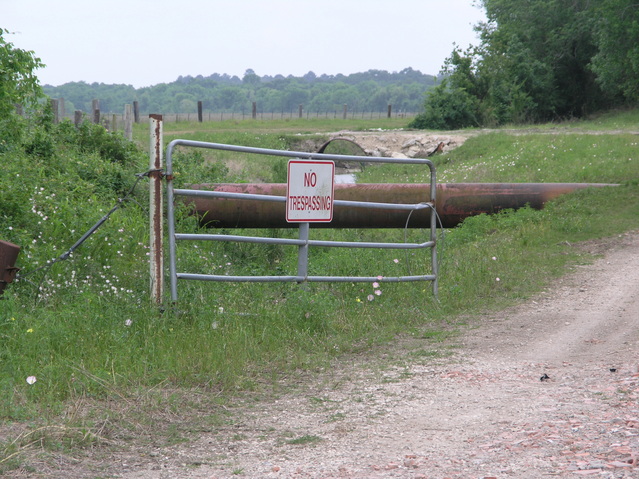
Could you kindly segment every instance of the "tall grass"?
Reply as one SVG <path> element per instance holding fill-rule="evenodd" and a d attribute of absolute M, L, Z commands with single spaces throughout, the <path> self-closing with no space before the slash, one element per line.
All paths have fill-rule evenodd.
<path fill-rule="evenodd" d="M 9 286 L 0 304 L 0 410 L 3 423 L 40 418 L 55 423 L 71 402 L 81 398 L 96 400 L 126 398 L 154 388 L 194 388 L 219 394 L 250 389 L 296 370 L 327 366 L 336 357 L 364 350 L 402 334 L 420 334 L 467 314 L 475 314 L 523 299 L 548 286 L 570 266 L 593 258 L 572 244 L 618 234 L 639 228 L 639 150 L 635 136 L 623 133 L 514 134 L 510 131 L 476 135 L 459 148 L 435 158 L 440 182 L 614 182 L 621 186 L 584 190 L 563 196 L 539 211 L 528 208 L 470 218 L 457 228 L 446 231 L 439 243 L 440 269 L 440 297 L 436 302 L 427 283 L 377 284 L 309 284 L 304 289 L 295 284 L 181 283 L 179 304 L 158 308 L 148 300 L 148 204 L 143 182 L 127 197 L 138 173 L 146 170 L 145 152 L 136 150 L 116 163 L 98 148 L 79 148 L 73 132 L 64 127 L 47 139 L 56 147 L 43 157 L 21 150 L 0 154 L 5 168 L 0 184 L 3 193 L 0 226 L 1 238 L 21 245 L 21 280 Z M 180 267 L 196 272 L 290 274 L 296 263 L 295 250 L 284 247 L 200 243 L 180 250 Z M 429 257 L 411 253 L 317 249 L 311 253 L 310 264 L 313 273 L 395 275 L 429 268 Z M 194 153 L 180 152 L 179 182 L 252 180 L 281 181 L 282 168 L 276 160 L 246 169 L 243 158 L 205 158 Z M 245 123 L 194 125 L 189 138 L 281 148 L 293 146 L 311 123 L 282 125 Z M 417 240 L 428 233 L 424 231 L 352 230 L 314 230 L 315 237 L 336 239 Z M 425 181 L 419 170 L 378 166 L 366 168 L 359 180 L 396 182 Z M 115 204 L 121 206 L 67 261 L 54 261 Z M 604 120 L 618 129 L 631 129 L 636 115 L 628 113 Z M 181 231 L 199 231 L 198 223 L 183 210 L 178 218 Z M 329 121 L 317 130 L 342 129 L 347 124 Z M 281 236 L 294 236 L 292 229 L 267 232 Z M 382 121 L 366 123 L 366 127 L 388 127 Z"/>

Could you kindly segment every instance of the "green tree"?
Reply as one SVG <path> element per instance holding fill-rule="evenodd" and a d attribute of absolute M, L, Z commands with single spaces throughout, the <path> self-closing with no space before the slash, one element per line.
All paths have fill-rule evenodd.
<path fill-rule="evenodd" d="M 459 118 L 461 100 L 465 102 L 463 110 L 468 113 L 475 109 L 474 115 L 464 116 L 469 122 L 475 117 L 480 124 L 487 126 L 534 121 L 543 121 L 582 116 L 607 106 L 610 96 L 602 87 L 607 84 L 596 77 L 597 69 L 591 66 L 593 59 L 599 58 L 599 71 L 605 70 L 610 74 L 606 81 L 623 85 L 621 77 L 628 79 L 624 92 L 639 91 L 629 74 L 633 67 L 619 68 L 622 64 L 639 58 L 637 39 L 636 20 L 612 23 L 606 18 L 616 13 L 619 18 L 618 8 L 620 3 L 627 4 L 626 11 L 636 10 L 628 0 L 603 0 L 605 7 L 590 0 L 481 0 L 486 11 L 487 21 L 476 26 L 482 43 L 463 52 L 456 48 L 446 63 L 443 72 L 448 79 L 447 86 L 440 88 L 426 99 L 426 112 L 439 112 L 434 118 Z M 635 35 L 628 43 L 623 57 L 618 57 L 613 68 L 610 64 L 607 55 L 601 55 L 601 38 L 614 38 L 620 34 L 613 27 Z M 446 116 L 441 110 L 447 105 L 455 109 Z M 436 102 L 431 107 L 427 102 Z M 611 39 L 610 48 L 615 44 Z M 607 25 L 607 30 L 599 25 Z"/>
<path fill-rule="evenodd" d="M 446 79 L 427 93 L 427 99 L 425 103 L 425 112 L 417 116 L 408 126 L 412 128 L 445 130 L 450 129 L 456 129 L 473 126 L 477 126 L 477 102 L 476 98 L 463 89 L 451 86 L 449 79 Z"/>
<path fill-rule="evenodd" d="M 425 112 L 419 115 L 410 123 L 411 127 L 418 128 L 441 129 L 455 129 L 474 126 L 478 125 L 481 100 L 486 96 L 485 89 L 481 84 L 473 54 L 473 48 L 464 54 L 457 46 L 450 56 L 446 61 L 442 72 L 445 76 L 444 80 L 434 88 L 428 91 L 425 103 Z"/>
<path fill-rule="evenodd" d="M 5 35 L 10 33 L 7 29 L 0 28 L 0 148 L 6 147 L 9 143 L 18 141 L 20 136 L 20 119 L 16 113 L 16 105 L 20 105 L 26 109 L 35 108 L 42 95 L 42 91 L 35 73 L 36 69 L 43 66 L 40 59 L 36 57 L 33 52 L 19 49 L 5 39 Z"/>
<path fill-rule="evenodd" d="M 590 0 L 530 0 L 524 1 L 502 0 L 483 0 L 488 22 L 479 26 L 482 42 L 482 57 L 480 71 L 488 85 L 488 101 L 494 106 L 498 99 L 492 95 L 505 86 L 508 92 L 504 99 L 509 103 L 512 99 L 511 91 L 516 97 L 528 96 L 526 105 L 534 107 L 532 120 L 545 120 L 582 115 L 597 108 L 603 95 L 589 66 L 591 59 L 597 51 L 594 34 L 597 19 Z M 504 118 L 510 122 L 515 118 Z"/>
<path fill-rule="evenodd" d="M 596 37 L 599 50 L 592 60 L 592 69 L 597 75 L 597 80 L 604 90 L 613 97 L 621 101 L 637 102 L 639 98 L 639 83 L 637 79 L 639 75 L 639 4 L 634 0 L 599 0 L 597 15 L 599 19 Z"/>

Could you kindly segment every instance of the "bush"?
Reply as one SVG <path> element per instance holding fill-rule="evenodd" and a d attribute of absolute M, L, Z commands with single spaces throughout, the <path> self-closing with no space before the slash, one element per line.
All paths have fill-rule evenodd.
<path fill-rule="evenodd" d="M 129 142 L 120 132 L 110 132 L 103 127 L 86 121 L 80 124 L 77 128 L 69 121 L 64 121 L 58 127 L 58 134 L 63 143 L 76 146 L 80 152 L 89 154 L 94 153 L 98 154 L 102 159 L 123 165 L 129 165 L 140 159 L 140 152 L 133 142 Z"/>
<path fill-rule="evenodd" d="M 425 104 L 425 112 L 416 116 L 414 120 L 408 125 L 412 128 L 425 129 L 450 130 L 478 126 L 477 111 L 477 99 L 469 94 L 463 89 L 449 87 L 445 79 L 441 84 L 437 86 L 428 92 Z"/>

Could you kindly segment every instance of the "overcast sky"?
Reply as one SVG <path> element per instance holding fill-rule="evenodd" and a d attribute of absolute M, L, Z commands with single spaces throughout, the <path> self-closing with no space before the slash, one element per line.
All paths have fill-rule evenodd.
<path fill-rule="evenodd" d="M 483 10 L 474 6 L 475 0 L 0 0 L 0 27 L 11 31 L 4 38 L 19 48 L 33 51 L 47 66 L 36 73 L 42 84 L 58 85 L 73 81 L 132 85 L 136 88 L 175 81 L 179 76 L 206 76 L 216 73 L 242 76 L 248 68 L 260 76 L 278 74 L 300 76 L 310 71 L 318 74 L 347 74 L 375 69 L 393 72 L 409 67 L 424 73 L 436 75 L 456 44 L 465 49 L 470 44 L 479 44 L 472 26 L 485 19 Z"/>

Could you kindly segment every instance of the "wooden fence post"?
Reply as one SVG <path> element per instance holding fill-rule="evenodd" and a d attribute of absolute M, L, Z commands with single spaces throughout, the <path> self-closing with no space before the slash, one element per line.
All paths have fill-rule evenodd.
<path fill-rule="evenodd" d="M 139 124 L 140 120 L 139 113 L 139 103 L 136 99 L 136 101 L 133 101 L 133 108 L 134 122 L 137 124 Z"/>
<path fill-rule="evenodd" d="M 256 102 L 252 102 L 252 119 L 256 119 L 257 113 L 257 107 Z"/>
<path fill-rule="evenodd" d="M 198 122 L 202 123 L 203 121 L 203 103 L 202 101 L 198 101 L 197 105 L 198 111 Z"/>
<path fill-rule="evenodd" d="M 391 118 L 392 116 L 392 105 L 390 104 L 388 105 L 387 114 L 387 118 Z"/>
<path fill-rule="evenodd" d="M 74 125 L 77 127 L 75 128 L 79 127 L 82 121 L 83 113 L 81 110 L 75 110 L 74 115 Z"/>
<path fill-rule="evenodd" d="M 126 104 L 124 114 L 124 124 L 125 136 L 128 140 L 132 141 L 132 124 L 133 120 L 132 115 L 132 104 Z"/>
<path fill-rule="evenodd" d="M 343 119 L 347 119 L 347 113 L 348 109 L 347 104 L 344 104 L 343 107 Z"/>
<path fill-rule="evenodd" d="M 100 122 L 100 113 L 99 100 L 95 98 L 92 102 L 93 119 L 93 123 L 95 124 L 99 124 Z"/>
<path fill-rule="evenodd" d="M 50 101 L 53 117 L 54 124 L 58 124 L 59 122 L 59 104 L 57 99 L 52 98 Z"/>
<path fill-rule="evenodd" d="M 302 118 L 303 114 L 303 106 L 301 103 L 299 106 L 298 117 L 301 118 Z"/>

